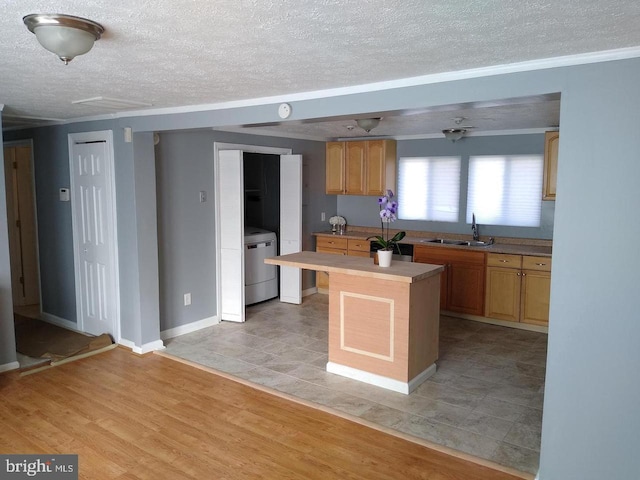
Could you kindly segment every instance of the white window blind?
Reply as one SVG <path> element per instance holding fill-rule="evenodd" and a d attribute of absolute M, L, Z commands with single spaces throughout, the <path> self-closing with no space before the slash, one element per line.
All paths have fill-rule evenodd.
<path fill-rule="evenodd" d="M 473 212 L 475 214 L 477 223 L 482 224 L 535 227 L 540 226 L 543 172 L 543 155 L 512 155 L 510 156 L 471 156 L 469 163 L 469 177 L 466 222 L 471 224 Z"/>
<path fill-rule="evenodd" d="M 400 157 L 399 162 L 398 193 L 398 215 L 400 219 L 413 220 L 424 220 L 450 222 L 458 222 L 461 161 L 460 157 Z"/>

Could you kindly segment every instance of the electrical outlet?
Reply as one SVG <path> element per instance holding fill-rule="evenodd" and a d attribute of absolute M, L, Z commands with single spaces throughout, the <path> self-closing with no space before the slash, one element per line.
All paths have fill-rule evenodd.
<path fill-rule="evenodd" d="M 191 305 L 191 293 L 185 293 L 184 296 L 184 305 L 187 306 Z"/>
<path fill-rule="evenodd" d="M 199 194 L 199 201 L 202 203 L 206 202 L 207 198 L 206 191 L 200 191 Z"/>
<path fill-rule="evenodd" d="M 321 214 L 321 221 L 326 221 L 326 214 L 327 213 L 323 212 Z"/>

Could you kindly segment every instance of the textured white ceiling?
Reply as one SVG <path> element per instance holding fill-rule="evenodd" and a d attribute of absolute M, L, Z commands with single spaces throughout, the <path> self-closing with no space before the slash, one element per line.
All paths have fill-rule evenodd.
<path fill-rule="evenodd" d="M 628 47 L 640 46 L 640 3 L 636 0 L 593 0 L 537 1 L 487 0 L 468 1 L 423 0 L 226 0 L 206 1 L 184 0 L 134 1 L 112 0 L 4 0 L 0 22 L 0 103 L 5 103 L 5 124 L 21 117 L 68 119 L 114 112 L 103 108 L 73 105 L 71 101 L 101 96 L 149 103 L 155 108 L 218 103 L 343 87 L 431 74 Z M 82 16 L 101 23 L 107 31 L 91 52 L 65 65 L 40 46 L 21 21 L 24 14 L 53 12 Z"/>

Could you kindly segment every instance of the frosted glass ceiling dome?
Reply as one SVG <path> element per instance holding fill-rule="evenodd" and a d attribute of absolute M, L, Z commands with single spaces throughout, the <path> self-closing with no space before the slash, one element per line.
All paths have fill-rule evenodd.
<path fill-rule="evenodd" d="M 102 25 L 84 18 L 61 14 L 33 14 L 24 16 L 23 20 L 28 29 L 35 34 L 38 41 L 44 48 L 58 56 L 66 65 L 75 57 L 86 53 L 91 50 L 95 41 L 99 39 L 104 32 Z"/>

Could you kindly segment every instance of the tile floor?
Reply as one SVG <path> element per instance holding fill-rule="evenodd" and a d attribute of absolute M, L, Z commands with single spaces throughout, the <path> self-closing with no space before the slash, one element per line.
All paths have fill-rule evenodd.
<path fill-rule="evenodd" d="M 538 467 L 546 355 L 547 335 L 442 316 L 440 330 L 440 356 L 437 373 L 407 396 L 328 373 L 324 370 L 327 360 L 327 324 L 328 296 L 317 294 L 305 298 L 300 306 L 285 304 L 273 300 L 247 308 L 247 321 L 242 324 L 227 322 L 165 341 L 168 353 L 230 374 L 367 420 L 389 428 L 527 472 L 536 473 Z"/>

